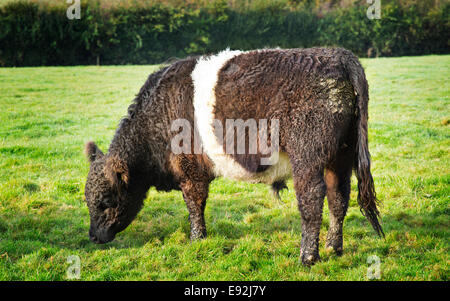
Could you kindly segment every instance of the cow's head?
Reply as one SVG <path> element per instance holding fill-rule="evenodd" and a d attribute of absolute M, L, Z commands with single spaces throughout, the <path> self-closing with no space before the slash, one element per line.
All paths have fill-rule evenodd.
<path fill-rule="evenodd" d="M 142 206 L 142 196 L 135 196 L 129 188 L 129 172 L 126 163 L 114 156 L 104 155 L 94 142 L 87 142 L 85 150 L 86 154 L 90 162 L 90 169 L 85 188 L 85 195 L 90 215 L 90 227 L 89 234 L 90 240 L 96 243 L 106 243 L 112 241 L 117 233 L 124 230 L 136 216 Z"/>

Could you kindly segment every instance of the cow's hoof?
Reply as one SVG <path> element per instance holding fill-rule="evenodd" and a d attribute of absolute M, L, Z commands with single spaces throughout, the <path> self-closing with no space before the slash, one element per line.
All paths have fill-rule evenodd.
<path fill-rule="evenodd" d="M 313 265 L 317 262 L 320 261 L 320 257 L 318 254 L 316 255 L 310 253 L 306 253 L 306 252 L 301 254 L 301 260 L 303 265 L 309 267 Z"/>
<path fill-rule="evenodd" d="M 200 240 L 206 238 L 207 235 L 206 230 L 200 231 L 202 230 L 197 231 L 193 230 L 195 231 L 191 231 L 190 237 L 191 241 Z"/>
<path fill-rule="evenodd" d="M 328 251 L 330 249 L 334 251 L 334 252 L 337 256 L 341 256 L 343 252 L 343 245 L 342 236 L 337 236 L 337 237 L 330 234 L 329 234 L 326 241 L 325 247 Z"/>
<path fill-rule="evenodd" d="M 338 256 L 342 256 L 343 252 L 343 250 L 342 246 L 335 246 L 331 244 L 329 244 L 327 243 L 325 247 L 327 251 L 333 252 Z"/>

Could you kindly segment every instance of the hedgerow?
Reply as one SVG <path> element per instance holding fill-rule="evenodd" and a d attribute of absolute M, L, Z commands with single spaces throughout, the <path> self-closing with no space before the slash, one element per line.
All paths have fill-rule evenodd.
<path fill-rule="evenodd" d="M 443 0 L 407 0 L 399 1 L 383 0 L 381 6 L 381 19 L 370 19 L 365 15 L 370 4 L 363 0 L 236 0 L 232 1 L 220 0 L 207 1 L 203 0 L 180 1 L 176 0 L 159 1 L 81 0 L 81 19 L 69 20 L 66 15 L 67 6 L 66 1 L 32 0 L 11 0 L 0 6 L 0 66 L 76 65 L 95 64 L 150 64 L 159 63 L 171 58 L 219 51 L 227 47 L 244 50 L 267 47 L 282 47 L 341 46 L 349 49 L 360 56 L 395 56 L 449 53 L 450 47 L 448 32 L 450 32 L 450 2 Z"/>

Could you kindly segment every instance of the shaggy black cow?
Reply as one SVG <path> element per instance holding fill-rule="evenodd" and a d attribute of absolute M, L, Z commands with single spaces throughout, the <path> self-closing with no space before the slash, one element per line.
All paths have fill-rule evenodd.
<path fill-rule="evenodd" d="M 330 213 L 330 225 L 326 242 L 337 254 L 341 254 L 343 244 L 342 229 L 350 194 L 350 178 L 354 167 L 358 181 L 358 202 L 362 211 L 379 235 L 384 235 L 378 220 L 377 201 L 370 169 L 367 128 L 368 110 L 368 86 L 362 66 L 352 53 L 343 49 L 312 48 L 283 50 L 271 49 L 244 52 L 227 50 L 215 55 L 182 59 L 151 74 L 128 110 L 128 116 L 121 121 L 107 154 L 103 154 L 93 142 L 87 142 L 86 151 L 91 165 L 85 189 L 85 194 L 90 213 L 91 223 L 89 234 L 92 241 L 98 243 L 109 242 L 132 222 L 141 208 L 148 189 L 152 186 L 159 190 L 181 190 L 189 212 L 192 239 L 206 237 L 204 211 L 210 182 L 217 176 L 270 184 L 276 192 L 286 186 L 284 181 L 292 175 L 302 222 L 301 260 L 307 266 L 319 260 L 318 247 L 324 197 L 327 196 Z M 258 132 L 257 152 L 250 152 L 250 147 L 244 143 L 244 152 L 235 152 L 237 142 L 251 137 L 249 120 L 268 121 L 267 126 L 278 125 L 278 130 L 265 135 Z M 195 141 L 185 144 L 183 152 L 173 152 L 174 139 L 181 133 L 173 128 L 173 123 L 182 119 L 192 125 L 188 130 Z M 245 121 L 244 131 L 232 138 L 220 139 L 214 123 L 227 124 L 231 120 Z M 260 150 L 265 138 L 270 146 L 276 141 L 276 160 L 262 162 L 274 155 Z M 198 152 L 199 140 L 202 151 Z"/>

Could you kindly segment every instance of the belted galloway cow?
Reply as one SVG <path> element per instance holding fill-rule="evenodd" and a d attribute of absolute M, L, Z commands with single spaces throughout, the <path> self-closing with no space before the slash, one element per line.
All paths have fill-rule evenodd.
<path fill-rule="evenodd" d="M 150 75 L 128 110 L 127 116 L 121 120 L 108 150 L 105 154 L 92 142 L 86 143 L 86 153 L 91 164 L 85 188 L 85 194 L 90 216 L 90 239 L 96 243 L 105 243 L 112 240 L 131 223 L 140 210 L 150 186 L 162 191 L 181 190 L 189 212 L 192 239 L 203 239 L 207 235 L 204 214 L 210 181 L 220 176 L 241 181 L 259 182 L 271 185 L 276 195 L 286 186 L 286 180 L 292 177 L 302 222 L 301 259 L 304 265 L 310 265 L 319 260 L 319 236 L 324 198 L 328 200 L 330 223 L 325 245 L 341 255 L 343 247 L 343 223 L 350 197 L 350 178 L 354 169 L 358 182 L 358 201 L 362 212 L 379 235 L 384 235 L 378 219 L 377 200 L 370 168 L 371 163 L 368 145 L 368 85 L 364 71 L 357 57 L 345 49 L 313 48 L 309 49 L 267 49 L 251 51 L 224 51 L 217 54 L 179 60 Z"/>

